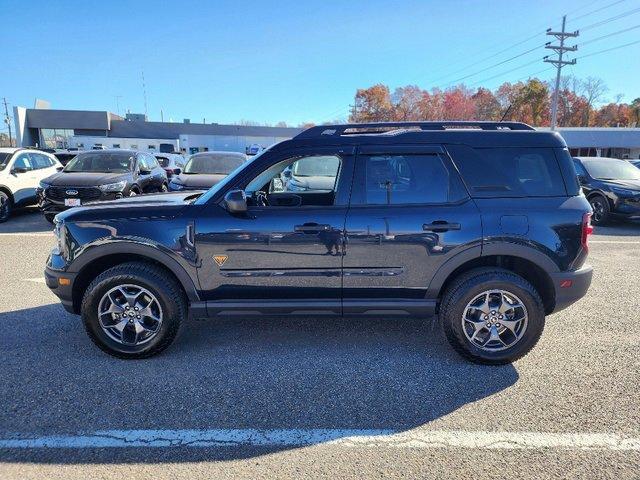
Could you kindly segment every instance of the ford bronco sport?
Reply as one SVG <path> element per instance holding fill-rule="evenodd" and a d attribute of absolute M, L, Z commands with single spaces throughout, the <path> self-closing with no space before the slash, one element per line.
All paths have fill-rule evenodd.
<path fill-rule="evenodd" d="M 261 315 L 314 315 L 398 317 L 438 315 L 451 346 L 464 357 L 478 363 L 501 364 L 521 358 L 536 344 L 544 328 L 545 316 L 563 309 L 586 294 L 593 270 L 586 265 L 591 209 L 578 184 L 574 166 L 564 141 L 557 133 L 536 131 L 525 124 L 505 122 L 418 122 L 315 126 L 260 153 L 206 192 L 182 192 L 142 196 L 78 207 L 55 217 L 57 243 L 46 265 L 46 282 L 70 313 L 80 314 L 90 338 L 104 351 L 122 358 L 146 358 L 168 348 L 185 318 Z M 282 179 L 284 170 L 293 171 L 303 181 L 305 172 L 316 171 L 321 162 L 323 181 L 290 190 Z"/>

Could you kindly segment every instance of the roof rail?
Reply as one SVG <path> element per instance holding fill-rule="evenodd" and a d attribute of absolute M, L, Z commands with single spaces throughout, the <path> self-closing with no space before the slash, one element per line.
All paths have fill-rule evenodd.
<path fill-rule="evenodd" d="M 392 132 L 396 130 L 407 130 L 438 131 L 454 129 L 504 130 L 536 130 L 525 123 L 517 122 L 466 121 L 419 121 L 415 122 L 391 122 L 321 125 L 308 128 L 293 138 L 299 139 L 310 138 L 319 138 L 327 136 L 335 136 L 361 134 L 380 134 Z"/>

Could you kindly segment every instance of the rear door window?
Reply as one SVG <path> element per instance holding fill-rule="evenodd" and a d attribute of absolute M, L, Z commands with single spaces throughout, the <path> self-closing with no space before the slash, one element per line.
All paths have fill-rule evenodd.
<path fill-rule="evenodd" d="M 457 175 L 448 169 L 440 155 L 436 154 L 397 154 L 379 155 L 360 155 L 357 165 L 356 181 L 361 187 L 356 188 L 352 200 L 352 204 L 381 205 L 426 204 L 445 204 L 459 201 L 468 196 Z"/>
<path fill-rule="evenodd" d="M 449 145 L 447 147 L 460 171 L 467 186 L 472 196 L 478 198 L 505 197 L 544 197 L 563 196 L 567 194 L 557 159 L 552 149 L 548 148 L 521 147 L 483 148 L 472 148 L 461 145 Z"/>

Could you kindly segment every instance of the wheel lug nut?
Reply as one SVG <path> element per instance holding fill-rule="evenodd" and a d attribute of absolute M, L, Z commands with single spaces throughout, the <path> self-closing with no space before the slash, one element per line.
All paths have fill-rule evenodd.
<path fill-rule="evenodd" d="M 139 319 L 142 317 L 139 315 L 138 315 L 135 317 Z"/>
<path fill-rule="evenodd" d="M 496 327 L 500 327 L 502 325 L 500 323 L 496 323 Z"/>

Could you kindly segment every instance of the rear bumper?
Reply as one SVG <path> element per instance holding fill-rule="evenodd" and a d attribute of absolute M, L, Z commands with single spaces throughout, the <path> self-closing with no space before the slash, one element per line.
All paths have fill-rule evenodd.
<path fill-rule="evenodd" d="M 555 304 L 553 312 L 559 311 L 574 303 L 586 295 L 592 280 L 593 270 L 591 266 L 586 265 L 575 271 L 554 273 L 550 275 L 552 279 L 555 291 Z"/>

